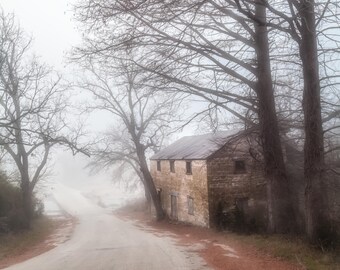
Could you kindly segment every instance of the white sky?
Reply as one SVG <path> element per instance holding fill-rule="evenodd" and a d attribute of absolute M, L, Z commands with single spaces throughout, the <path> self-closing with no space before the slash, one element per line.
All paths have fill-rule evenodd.
<path fill-rule="evenodd" d="M 81 35 L 77 32 L 75 22 L 71 20 L 73 16 L 71 10 L 73 1 L 69 0 L 0 0 L 0 5 L 3 9 L 5 13 L 14 12 L 16 17 L 24 31 L 31 35 L 34 39 L 33 48 L 37 55 L 42 57 L 42 61 L 60 70 L 63 69 L 63 56 L 72 46 L 78 44 L 81 39 Z"/>
<path fill-rule="evenodd" d="M 39 56 L 41 61 L 53 67 L 64 75 L 68 75 L 70 69 L 65 67 L 65 55 L 72 47 L 80 43 L 81 39 L 81 35 L 76 29 L 76 25 L 72 18 L 73 14 L 71 5 L 73 1 L 67 0 L 0 0 L 0 5 L 5 13 L 14 13 L 17 20 L 25 32 L 33 37 L 33 50 L 37 56 Z M 82 187 L 91 185 L 91 183 L 106 182 L 110 181 L 111 176 L 107 173 L 94 176 L 89 176 L 84 168 L 89 159 L 83 156 L 79 156 L 73 157 L 70 152 L 66 152 L 58 149 L 51 163 L 53 167 L 52 179 L 57 180 L 74 187 Z M 91 122 L 98 126 L 105 126 L 108 120 L 102 119 L 98 121 L 98 115 L 94 115 Z"/>
<path fill-rule="evenodd" d="M 73 19 L 72 4 L 76 0 L 0 0 L 0 5 L 5 13 L 14 13 L 16 18 L 25 32 L 33 37 L 33 50 L 37 56 L 41 57 L 41 61 L 46 63 L 68 77 L 71 75 L 70 69 L 65 67 L 65 55 L 73 47 L 81 43 L 81 35 L 76 28 L 76 23 Z M 73 157 L 65 151 L 57 151 L 54 160 L 54 174 L 56 178 L 64 182 L 68 182 L 72 185 L 79 183 L 79 179 L 86 179 L 85 183 L 91 180 L 96 181 L 105 178 L 109 179 L 110 175 L 87 176 L 83 168 L 86 164 L 88 159 L 84 157 Z M 112 118 L 102 114 L 96 114 L 89 117 L 90 126 L 94 130 L 103 129 L 112 124 L 111 120 Z"/>

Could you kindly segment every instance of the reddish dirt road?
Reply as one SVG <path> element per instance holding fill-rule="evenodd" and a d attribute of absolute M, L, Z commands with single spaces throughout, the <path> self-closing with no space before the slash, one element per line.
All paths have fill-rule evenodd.
<path fill-rule="evenodd" d="M 152 220 L 147 214 L 139 210 L 125 208 L 115 212 L 115 215 L 123 219 L 135 220 L 141 228 L 162 237 L 162 235 L 174 237 L 177 241 L 179 245 L 193 247 L 201 256 L 211 268 L 218 270 L 297 270 L 304 269 L 302 266 L 281 260 L 259 251 L 254 247 L 243 244 L 234 239 L 226 233 L 217 232 L 213 230 L 182 224 L 169 223 L 168 221 L 157 222 Z"/>

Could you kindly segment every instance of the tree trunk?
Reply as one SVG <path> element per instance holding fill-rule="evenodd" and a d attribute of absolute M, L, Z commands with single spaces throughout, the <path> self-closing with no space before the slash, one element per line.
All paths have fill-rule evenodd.
<path fill-rule="evenodd" d="M 145 191 L 145 196 L 146 200 L 145 209 L 149 212 L 151 212 L 152 199 L 150 193 L 146 188 Z"/>
<path fill-rule="evenodd" d="M 148 206 L 151 202 L 151 197 L 150 193 L 147 188 L 146 185 L 144 189 L 145 197 L 147 204 Z"/>
<path fill-rule="evenodd" d="M 32 214 L 33 210 L 32 201 L 32 194 L 30 186 L 28 174 L 25 174 L 21 176 L 21 190 L 22 194 L 23 212 L 23 216 L 24 220 L 23 225 L 25 229 L 30 229 L 31 227 Z"/>
<path fill-rule="evenodd" d="M 142 171 L 141 172 L 140 168 L 134 168 L 137 174 L 143 185 L 145 198 L 146 200 L 145 209 L 151 211 L 151 205 L 152 201 L 150 193 L 148 189 L 148 187 L 144 179 L 144 177 Z"/>
<path fill-rule="evenodd" d="M 140 177 L 142 180 L 146 202 L 145 207 L 146 210 L 151 211 L 151 209 L 152 199 L 147 185 L 144 179 L 142 174 Z M 143 173 L 141 172 L 140 172 L 141 174 Z"/>
<path fill-rule="evenodd" d="M 316 243 L 319 239 L 321 231 L 330 224 L 327 209 L 327 193 L 324 186 L 324 152 L 323 131 L 321 113 L 320 93 L 319 66 L 317 48 L 317 43 L 314 4 L 314 0 L 301 0 L 299 10 L 301 18 L 301 32 L 300 55 L 303 66 L 304 87 L 303 98 L 304 124 L 305 135 L 304 154 L 304 175 L 306 186 L 305 193 L 306 227 L 306 231 L 308 238 L 312 243 Z"/>
<path fill-rule="evenodd" d="M 268 31 L 266 25 L 266 8 L 260 0 L 256 5 L 255 15 L 257 20 L 255 23 L 255 37 L 257 64 L 257 74 L 258 78 L 256 90 L 258 99 L 258 112 L 260 129 L 260 133 L 263 150 L 265 173 L 267 180 L 268 226 L 268 231 L 272 233 L 281 233 L 286 232 L 292 229 L 292 225 L 295 221 L 294 213 L 292 208 L 287 177 L 280 138 L 279 127 L 276 112 L 275 103 L 270 64 L 268 37 Z"/>
<path fill-rule="evenodd" d="M 145 156 L 144 149 L 142 145 L 136 145 L 137 154 L 140 164 L 141 171 L 143 175 L 144 180 L 155 208 L 157 220 L 161 220 L 164 219 L 165 215 L 164 211 L 162 207 L 161 202 L 159 197 L 155 186 L 150 172 L 147 164 Z"/>

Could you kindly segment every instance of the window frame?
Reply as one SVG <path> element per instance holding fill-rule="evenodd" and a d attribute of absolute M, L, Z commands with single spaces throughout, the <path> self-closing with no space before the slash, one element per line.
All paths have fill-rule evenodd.
<path fill-rule="evenodd" d="M 187 196 L 187 202 L 188 214 L 191 215 L 195 215 L 194 199 L 193 197 L 189 196 Z"/>
<path fill-rule="evenodd" d="M 192 161 L 186 161 L 186 174 L 188 175 L 192 175 Z"/>
<path fill-rule="evenodd" d="M 237 159 L 239 160 L 234 160 L 234 174 L 243 174 L 247 173 L 246 162 L 246 161 L 242 159 Z M 242 166 L 239 165 L 242 164 Z"/>
<path fill-rule="evenodd" d="M 170 167 L 170 171 L 171 173 L 175 173 L 175 160 L 171 160 L 169 161 Z"/>
<path fill-rule="evenodd" d="M 159 160 L 157 160 L 157 166 L 156 164 L 157 170 L 157 171 L 161 172 L 161 161 Z"/>
<path fill-rule="evenodd" d="M 171 193 L 170 196 L 170 218 L 176 220 L 178 220 L 178 194 L 174 193 Z"/>

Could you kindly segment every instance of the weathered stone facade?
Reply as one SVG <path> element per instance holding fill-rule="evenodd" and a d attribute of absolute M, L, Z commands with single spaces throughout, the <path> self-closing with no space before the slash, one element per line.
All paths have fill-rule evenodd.
<path fill-rule="evenodd" d="M 262 167 L 260 162 L 250 155 L 250 149 L 249 142 L 245 140 L 243 141 L 238 140 L 237 143 L 228 143 L 221 146 L 206 158 L 199 160 L 170 160 L 155 159 L 151 160 L 151 171 L 156 187 L 161 190 L 160 194 L 163 207 L 170 218 L 189 223 L 206 227 L 217 226 L 219 222 L 218 218 L 222 211 L 230 211 L 236 208 L 242 211 L 248 220 L 252 220 L 256 225 L 265 227 L 266 219 L 266 185 Z M 187 162 L 191 162 L 192 170 L 192 174 L 187 174 Z M 189 200 L 193 203 L 194 213 L 189 213 L 190 209 Z M 171 168 L 171 162 L 175 168 Z M 177 208 L 175 212 L 173 208 Z"/>
<path fill-rule="evenodd" d="M 218 211 L 231 212 L 236 209 L 244 214 L 244 222 L 249 223 L 251 222 L 258 227 L 266 227 L 266 183 L 261 163 L 249 155 L 249 143 L 245 141 L 243 142 L 238 141 L 238 144 L 228 144 L 219 150 L 207 160 L 207 169 L 209 196 L 210 226 L 218 225 L 220 212 Z M 244 163 L 244 169 L 240 171 L 237 167 L 238 162 Z"/>
<path fill-rule="evenodd" d="M 151 172 L 156 186 L 160 191 L 161 201 L 164 209 L 170 218 L 200 226 L 209 226 L 208 196 L 207 173 L 206 160 L 197 160 L 191 161 L 192 170 L 192 174 L 186 174 L 186 160 L 174 160 L 174 172 L 170 172 L 170 160 L 164 160 L 158 161 L 156 160 L 151 160 Z M 175 196 L 177 201 L 177 217 L 171 216 L 171 196 Z M 193 212 L 189 214 L 189 200 L 191 199 L 193 203 Z M 160 171 L 157 170 L 157 162 L 160 162 Z"/>
<path fill-rule="evenodd" d="M 265 230 L 267 226 L 267 204 L 266 200 L 267 188 L 262 159 L 258 143 L 250 138 L 237 138 L 229 133 L 215 135 L 205 135 L 184 137 L 167 148 L 154 155 L 151 160 L 151 172 L 157 188 L 161 190 L 160 194 L 163 207 L 170 218 L 180 221 L 207 227 L 228 227 L 239 230 Z M 303 153 L 288 142 L 284 142 L 283 147 L 292 202 L 297 219 L 297 230 L 304 231 L 305 225 L 305 219 L 304 215 L 305 209 L 305 185 L 303 175 Z M 340 235 L 340 181 L 339 176 L 334 172 L 327 172 L 325 185 L 327 189 L 329 204 L 329 212 L 334 225 Z M 333 168 L 340 172 L 340 166 L 337 162 Z"/>

